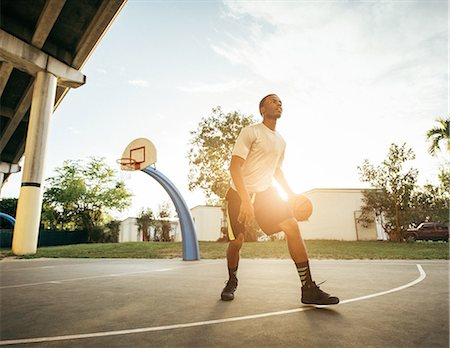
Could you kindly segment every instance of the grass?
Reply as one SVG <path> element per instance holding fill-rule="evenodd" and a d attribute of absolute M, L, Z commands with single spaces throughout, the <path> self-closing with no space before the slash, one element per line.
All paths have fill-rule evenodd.
<path fill-rule="evenodd" d="M 442 242 L 430 242 L 398 243 L 378 241 L 342 241 L 320 240 L 306 240 L 310 259 L 371 259 L 375 260 L 386 259 L 449 259 L 449 244 Z M 83 244 L 48 247 L 39 248 L 36 254 L 20 257 L 23 258 L 150 258 L 157 258 L 161 259 L 168 258 L 182 258 L 182 242 L 173 243 L 141 242 L 139 243 L 125 243 Z M 286 259 L 290 258 L 285 240 L 273 242 L 245 243 L 241 251 L 241 258 L 271 258 Z M 216 259 L 225 258 L 227 243 L 209 242 L 199 242 L 201 259 Z M 0 249 L 0 258 L 13 256 L 9 249 Z"/>

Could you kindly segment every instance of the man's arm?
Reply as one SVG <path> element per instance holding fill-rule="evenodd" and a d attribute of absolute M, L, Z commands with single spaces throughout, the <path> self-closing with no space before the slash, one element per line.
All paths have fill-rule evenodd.
<path fill-rule="evenodd" d="M 294 199 L 295 194 L 292 190 L 287 181 L 281 168 L 277 168 L 275 172 L 274 176 L 277 181 L 281 186 L 287 195 L 288 195 L 290 201 L 293 197 Z"/>
<path fill-rule="evenodd" d="M 246 160 L 238 156 L 232 156 L 230 166 L 230 173 L 234 184 L 239 195 L 241 200 L 241 204 L 240 211 L 238 218 L 238 222 L 247 224 L 251 223 L 254 218 L 254 211 L 252 203 L 248 192 L 245 185 L 242 173 L 242 167 Z"/>

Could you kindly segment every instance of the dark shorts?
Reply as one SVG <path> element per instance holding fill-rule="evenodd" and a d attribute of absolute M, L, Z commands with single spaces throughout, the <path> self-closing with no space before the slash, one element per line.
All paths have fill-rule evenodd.
<path fill-rule="evenodd" d="M 275 188 L 272 187 L 265 191 L 256 193 L 250 197 L 254 203 L 253 203 L 256 221 L 261 229 L 265 234 L 270 235 L 281 231 L 279 224 L 284 221 L 294 216 L 287 202 L 282 199 Z M 239 215 L 241 200 L 238 193 L 234 190 L 230 188 L 226 195 L 226 199 L 228 203 L 228 235 L 230 240 L 234 240 L 238 235 L 245 232 L 245 227 L 244 223 L 239 223 L 237 219 Z"/>

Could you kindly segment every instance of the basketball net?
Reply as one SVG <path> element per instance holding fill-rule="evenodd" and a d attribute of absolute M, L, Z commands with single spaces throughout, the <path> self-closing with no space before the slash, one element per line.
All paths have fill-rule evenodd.
<path fill-rule="evenodd" d="M 131 173 L 135 170 L 136 166 L 136 162 L 134 159 L 130 158 L 121 158 L 116 161 L 121 166 L 120 169 L 120 180 L 124 182 L 128 182 L 131 178 Z"/>

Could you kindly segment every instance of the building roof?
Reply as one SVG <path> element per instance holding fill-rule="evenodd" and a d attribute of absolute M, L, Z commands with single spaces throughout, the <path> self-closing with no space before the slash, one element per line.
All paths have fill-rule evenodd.
<path fill-rule="evenodd" d="M 213 209 L 220 208 L 221 210 L 221 206 L 215 205 L 197 205 L 190 209 L 191 210 L 203 208 L 215 208 Z"/>
<path fill-rule="evenodd" d="M 24 153 L 35 73 L 32 64 L 24 64 L 28 57 L 12 57 L 13 53 L 10 48 L 20 47 L 19 51 L 34 54 L 32 56 L 49 57 L 61 65 L 70 67 L 75 71 L 79 71 L 85 63 L 127 0 L 0 0 L 0 94 L 1 98 L 0 111 L 0 163 L 18 164 Z M 71 87 L 78 87 L 59 81 L 56 93 L 55 108 L 59 105 Z"/>
<path fill-rule="evenodd" d="M 324 191 L 340 192 L 348 191 L 355 192 L 361 192 L 365 190 L 373 190 L 373 188 L 314 188 L 303 193 L 306 194 L 316 192 L 326 192 Z"/>

